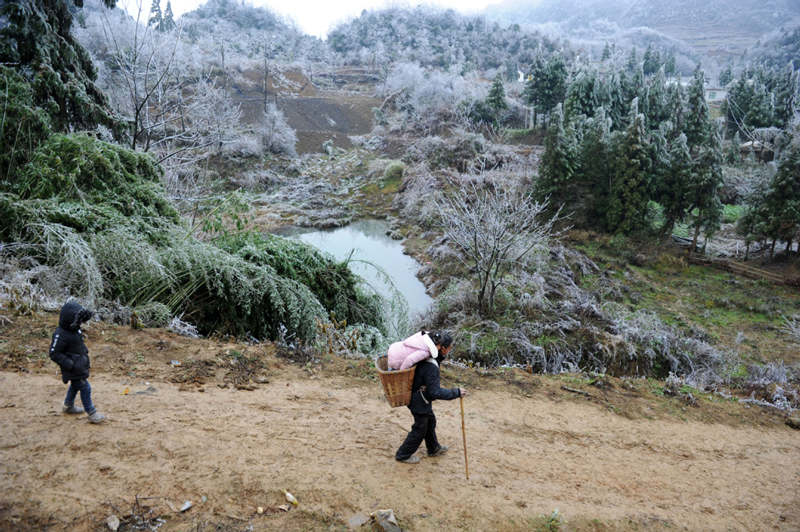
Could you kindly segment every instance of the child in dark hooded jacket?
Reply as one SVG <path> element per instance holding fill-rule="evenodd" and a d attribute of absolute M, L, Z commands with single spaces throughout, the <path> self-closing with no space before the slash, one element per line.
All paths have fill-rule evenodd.
<path fill-rule="evenodd" d="M 61 309 L 58 328 L 54 332 L 49 352 L 50 358 L 60 366 L 63 383 L 70 383 L 61 412 L 69 414 L 80 414 L 86 412 L 90 423 L 101 423 L 106 419 L 104 415 L 98 412 L 92 403 L 91 396 L 91 387 L 88 383 L 90 364 L 88 352 L 80 326 L 91 319 L 93 313 L 81 307 L 77 302 L 69 301 Z M 83 408 L 75 407 L 74 402 L 79 392 Z"/>

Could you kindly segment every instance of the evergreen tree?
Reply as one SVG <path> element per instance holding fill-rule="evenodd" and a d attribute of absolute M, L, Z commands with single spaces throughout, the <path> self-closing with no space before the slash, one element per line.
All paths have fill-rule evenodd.
<path fill-rule="evenodd" d="M 161 26 L 163 21 L 162 17 L 162 13 L 160 5 L 160 0 L 152 0 L 150 15 L 147 26 L 153 26 L 158 30 Z"/>
<path fill-rule="evenodd" d="M 694 232 L 692 250 L 696 249 L 697 240 L 702 229 L 706 235 L 706 241 L 719 228 L 722 212 L 722 204 L 719 198 L 719 191 L 723 179 L 721 166 L 722 156 L 719 135 L 714 132 L 709 132 L 709 137 L 706 143 L 697 147 L 697 151 L 693 154 L 692 169 L 688 189 L 688 211 L 692 213 Z M 690 154 L 693 147 L 689 146 Z"/>
<path fill-rule="evenodd" d="M 651 45 L 648 45 L 643 60 L 643 73 L 647 76 L 654 74 L 661 68 L 661 60 L 659 50 L 653 50 Z"/>
<path fill-rule="evenodd" d="M 606 215 L 608 227 L 614 232 L 628 234 L 641 230 L 646 227 L 647 206 L 650 196 L 649 176 L 651 168 L 649 148 L 644 124 L 645 120 L 644 116 L 638 112 L 638 100 L 634 99 L 631 105 L 629 124 L 624 134 L 620 136 L 614 150 L 614 172 L 611 184 L 608 209 Z"/>
<path fill-rule="evenodd" d="M 557 105 L 553 112 L 545 141 L 545 150 L 542 157 L 539 172 L 539 179 L 536 186 L 536 196 L 542 199 L 550 199 L 552 206 L 557 207 L 570 198 L 569 188 L 572 184 L 572 180 L 577 160 L 574 129 L 570 126 L 565 124 L 561 105 Z"/>
<path fill-rule="evenodd" d="M 565 119 L 568 121 L 580 115 L 591 117 L 598 106 L 598 100 L 596 92 L 596 80 L 594 71 L 580 71 L 568 85 L 566 93 L 564 107 Z"/>
<path fill-rule="evenodd" d="M 740 165 L 742 162 L 741 152 L 740 151 L 741 140 L 738 130 L 734 135 L 729 144 L 725 154 L 725 162 L 730 165 Z"/>
<path fill-rule="evenodd" d="M 685 112 L 685 97 L 680 78 L 668 87 L 666 107 L 665 111 L 673 125 L 673 129 L 674 135 L 667 138 L 669 140 L 676 138 L 683 129 L 685 120 L 684 118 Z"/>
<path fill-rule="evenodd" d="M 638 68 L 638 64 L 637 51 L 635 46 L 634 46 L 628 56 L 627 60 L 625 64 L 625 70 L 629 73 L 634 73 Z"/>
<path fill-rule="evenodd" d="M 161 28 L 162 31 L 169 31 L 173 30 L 176 26 L 173 13 L 171 6 L 171 0 L 168 0 L 164 13 Z"/>
<path fill-rule="evenodd" d="M 709 110 L 705 97 L 703 72 L 698 64 L 695 70 L 693 77 L 688 89 L 687 106 L 683 130 L 686 134 L 687 144 L 693 156 L 697 154 L 700 148 L 709 144 L 711 129 Z"/>
<path fill-rule="evenodd" d="M 677 71 L 675 54 L 671 51 L 667 56 L 667 57 L 664 63 L 665 73 L 668 76 L 672 76 L 676 75 Z"/>
<path fill-rule="evenodd" d="M 586 198 L 586 209 L 593 220 L 604 220 L 607 207 L 610 188 L 610 176 L 612 175 L 610 145 L 610 121 L 603 107 L 596 109 L 595 116 L 586 121 L 579 147 L 577 178 L 584 186 L 587 191 Z"/>
<path fill-rule="evenodd" d="M 647 86 L 647 99 L 646 116 L 649 129 L 656 129 L 662 123 L 670 118 L 667 103 L 667 93 L 666 80 L 663 68 L 660 68 L 655 75 L 651 77 Z"/>
<path fill-rule="evenodd" d="M 505 98 L 505 93 L 503 83 L 499 73 L 495 78 L 490 89 L 485 103 L 494 111 L 495 119 L 504 110 L 508 109 L 508 105 Z"/>
<path fill-rule="evenodd" d="M 795 141 L 786 151 L 780 161 L 777 172 L 770 183 L 764 199 L 764 209 L 769 220 L 767 224 L 769 237 L 774 240 L 782 240 L 787 242 L 787 250 L 797 236 L 800 225 L 800 142 Z"/>
<path fill-rule="evenodd" d="M 782 128 L 786 128 L 790 123 L 800 105 L 800 70 L 794 70 L 794 65 L 790 62 L 786 67 L 777 73 L 775 86 L 773 90 L 774 98 L 774 121 L 776 126 Z"/>
<path fill-rule="evenodd" d="M 656 198 L 664 209 L 665 222 L 662 228 L 662 234 L 667 236 L 671 233 L 675 223 L 685 218 L 688 207 L 688 190 L 692 169 L 692 161 L 685 135 L 681 133 L 670 145 L 668 159 L 668 165 L 665 172 L 660 175 L 660 181 Z"/>
<path fill-rule="evenodd" d="M 610 46 L 608 41 L 606 41 L 605 44 L 602 54 L 601 61 L 605 61 L 611 58 L 611 51 Z"/>
<path fill-rule="evenodd" d="M 718 80 L 720 87 L 724 87 L 728 85 L 733 79 L 732 69 L 730 65 L 728 65 L 719 73 Z"/>

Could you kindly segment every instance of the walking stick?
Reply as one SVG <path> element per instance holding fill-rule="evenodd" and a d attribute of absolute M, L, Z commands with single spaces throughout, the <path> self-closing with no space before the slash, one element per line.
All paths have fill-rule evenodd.
<path fill-rule="evenodd" d="M 462 437 L 463 441 L 465 464 L 465 470 L 466 478 L 468 481 L 469 477 L 468 466 L 466 438 L 465 429 L 464 414 L 463 397 L 459 397 L 460 401 L 461 415 Z"/>

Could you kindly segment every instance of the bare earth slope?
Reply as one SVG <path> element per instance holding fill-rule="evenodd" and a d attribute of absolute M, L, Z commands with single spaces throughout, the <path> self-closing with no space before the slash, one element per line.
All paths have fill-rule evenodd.
<path fill-rule="evenodd" d="M 437 403 L 439 440 L 450 446 L 450 453 L 412 466 L 396 463 L 391 457 L 411 424 L 406 408 L 389 409 L 378 384 L 365 379 L 355 363 L 342 362 L 337 374 L 300 367 L 265 352 L 267 381 L 248 391 L 222 387 L 221 367 L 200 386 L 168 382 L 183 374 L 166 362 L 180 358 L 185 371 L 193 360 L 220 358 L 232 348 L 221 341 L 184 339 L 161 331 L 138 331 L 99 324 L 88 344 L 95 357 L 92 381 L 95 403 L 110 417 L 106 425 L 89 426 L 83 416 L 62 416 L 59 406 L 65 390 L 51 362 L 35 358 L 47 347 L 47 325 L 32 328 L 25 340 L 6 331 L 0 336 L 6 357 L 29 351 L 29 372 L 0 371 L 0 529 L 99 530 L 112 513 L 129 525 L 135 496 L 146 497 L 141 504 L 167 520 L 162 530 L 214 529 L 313 530 L 342 529 L 378 508 L 392 508 L 404 528 L 415 530 L 529 530 L 557 508 L 568 530 L 666 529 L 707 530 L 800 530 L 800 434 L 779 423 L 709 423 L 698 420 L 627 418 L 573 394 L 554 395 L 540 386 L 526 390 L 501 382 L 463 381 L 475 391 L 465 402 L 470 479 L 465 481 L 458 401 Z M 284 488 L 300 500 L 298 507 L 282 512 Z M 184 513 L 173 511 L 188 499 L 194 506 Z M 445 385 L 461 379 L 448 370 Z"/>

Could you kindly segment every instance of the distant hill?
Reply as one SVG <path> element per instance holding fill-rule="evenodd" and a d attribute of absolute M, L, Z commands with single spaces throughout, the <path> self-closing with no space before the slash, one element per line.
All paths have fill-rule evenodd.
<path fill-rule="evenodd" d="M 429 7 L 393 8 L 376 11 L 365 11 L 358 17 L 334 28 L 328 35 L 328 44 L 334 52 L 341 55 L 349 64 L 384 64 L 388 61 L 414 61 L 427 66 L 449 69 L 452 65 L 464 69 L 503 69 L 516 75 L 516 69 L 531 63 L 536 54 L 561 50 L 569 54 L 564 43 L 536 32 L 526 31 L 515 23 L 502 24 L 490 21 L 482 16 L 464 16 L 452 10 L 445 10 Z"/>
<path fill-rule="evenodd" d="M 305 34 L 284 18 L 263 7 L 257 7 L 234 0 L 208 0 L 208 2 L 180 17 L 184 32 L 191 41 L 206 48 L 218 47 L 224 41 L 231 53 L 253 58 L 262 57 L 264 46 L 268 48 L 268 57 L 289 60 L 304 58 L 315 60 L 325 60 L 327 53 L 327 46 L 318 38 Z"/>
<path fill-rule="evenodd" d="M 676 0 L 542 0 L 537 3 L 523 0 L 507 0 L 486 10 L 487 16 L 500 21 L 511 21 L 531 25 L 555 23 L 569 33 L 583 32 L 594 27 L 598 32 L 598 37 L 602 38 L 602 30 L 615 26 L 622 30 L 645 26 L 674 39 L 686 42 L 700 53 L 723 56 L 739 55 L 747 48 L 755 44 L 762 35 L 782 26 L 788 28 L 800 23 L 800 2 L 793 0 Z"/>

